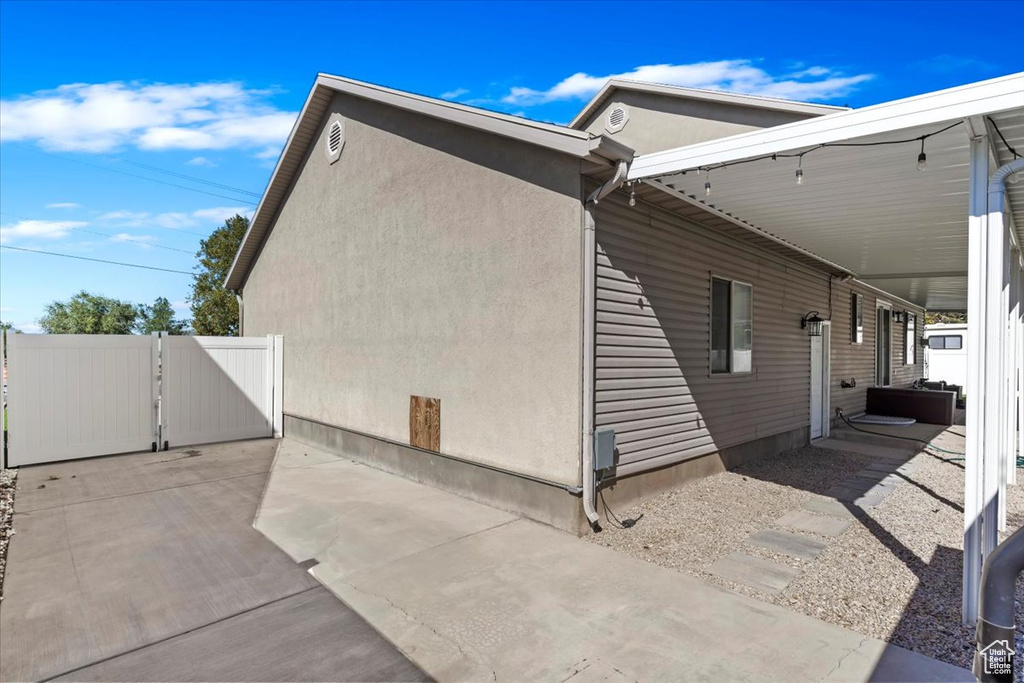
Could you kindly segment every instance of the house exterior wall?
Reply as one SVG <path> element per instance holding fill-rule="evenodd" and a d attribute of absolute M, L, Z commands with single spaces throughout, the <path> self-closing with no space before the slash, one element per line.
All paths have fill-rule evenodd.
<path fill-rule="evenodd" d="M 596 214 L 598 250 L 597 272 L 596 425 L 616 428 L 619 475 L 673 464 L 770 437 L 806 430 L 810 421 L 810 341 L 799 320 L 813 309 L 826 318 L 829 310 L 829 276 L 756 249 L 642 201 L 629 208 L 621 191 L 600 202 Z M 857 283 L 832 282 L 832 404 L 848 410 L 863 410 L 874 367 L 874 295 Z M 753 372 L 741 375 L 710 374 L 710 286 L 712 275 L 753 285 Z M 865 292 L 865 343 L 849 345 L 849 299 L 852 286 Z M 908 383 L 921 374 L 921 365 L 902 367 L 902 325 L 894 336 L 894 384 Z M 840 378 L 857 377 L 857 389 L 840 389 Z"/>
<path fill-rule="evenodd" d="M 832 341 L 831 403 L 833 419 L 837 406 L 847 415 L 863 412 L 866 406 L 867 388 L 875 386 L 875 370 L 876 308 L 879 301 L 891 303 L 895 310 L 905 310 L 917 316 L 916 336 L 920 340 L 923 336 L 924 310 L 910 306 L 880 294 L 858 282 L 853 282 L 841 288 L 842 294 L 834 298 Z M 924 376 L 924 351 L 918 343 L 916 351 L 916 362 L 912 365 L 905 365 L 905 324 L 893 323 L 892 387 L 904 387 Z M 852 342 L 851 292 L 861 293 L 864 313 L 863 320 L 863 342 L 859 344 Z M 851 388 L 841 388 L 841 381 L 856 379 L 856 386 Z"/>
<path fill-rule="evenodd" d="M 608 135 L 613 139 L 630 147 L 639 155 L 729 136 L 753 130 L 785 124 L 811 117 L 811 115 L 705 101 L 623 89 L 619 89 L 578 128 L 596 135 Z M 617 105 L 625 105 L 629 111 L 629 121 L 619 132 L 609 133 L 605 128 L 607 113 Z"/>
<path fill-rule="evenodd" d="M 282 334 L 287 339 L 284 366 L 284 412 L 401 444 L 410 443 L 410 395 L 441 399 L 441 453 L 563 483 L 579 484 L 581 396 L 581 186 L 578 159 L 346 95 L 337 95 L 244 286 L 245 335 Z M 324 153 L 326 127 L 335 116 L 343 119 L 345 142 L 339 161 L 330 165 Z"/>

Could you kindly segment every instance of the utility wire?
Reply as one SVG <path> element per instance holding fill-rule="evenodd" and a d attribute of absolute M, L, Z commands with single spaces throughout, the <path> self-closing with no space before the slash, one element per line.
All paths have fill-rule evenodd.
<path fill-rule="evenodd" d="M 5 249 L 74 259 L 135 268 L 188 275 L 195 275 L 192 272 L 137 264 L 106 260 L 74 255 L 32 249 L 5 245 L 0 245 L 0 249 Z"/>
<path fill-rule="evenodd" d="M 76 145 L 44 136 L 38 137 L 81 152 L 100 155 L 138 167 L 160 173 L 206 185 L 220 189 L 254 197 L 258 199 L 262 197 L 261 193 L 254 192 L 208 180 L 195 176 L 131 160 L 121 156 L 106 152 L 95 151 Z M 43 150 L 37 150 L 55 156 L 60 156 Z"/>
<path fill-rule="evenodd" d="M 100 237 L 109 238 L 118 242 L 132 242 L 149 247 L 155 247 L 158 249 L 165 249 L 168 251 L 177 251 L 183 254 L 189 254 L 195 256 L 196 252 L 186 249 L 179 249 L 175 247 L 166 247 L 163 245 L 156 245 L 151 242 L 147 242 L 144 240 L 136 240 L 108 232 L 100 232 L 97 230 L 88 230 L 83 227 L 73 227 L 69 225 L 64 229 L 74 230 L 91 234 L 99 234 Z M 27 216 L 22 216 L 4 211 L 0 211 L 0 215 L 8 216 L 25 220 L 40 220 L 37 218 L 30 218 Z M 176 230 L 172 227 L 165 227 L 162 229 L 178 232 L 184 232 L 184 230 Z M 197 232 L 191 232 L 188 234 L 200 234 Z M 163 227 L 159 224 L 154 227 Z"/>
<path fill-rule="evenodd" d="M 24 148 L 37 153 L 99 169 L 114 173 L 137 178 L 164 185 L 179 188 L 220 198 L 252 206 L 256 206 L 257 202 L 208 191 L 146 176 L 87 162 L 82 160 L 73 158 L 36 149 L 35 147 L 22 145 Z"/>
<path fill-rule="evenodd" d="M 208 237 L 208 235 L 182 229 L 168 227 L 154 224 L 146 227 L 152 227 L 178 233 L 188 234 L 204 238 Z M 22 220 L 31 221 L 38 221 L 43 219 L 35 219 L 20 215 L 14 214 L 8 212 L 0 211 L 0 215 L 4 215 Z M 177 251 L 182 251 L 188 253 L 195 253 L 188 250 L 174 249 Z M 90 231 L 79 228 L 69 228 L 76 230 L 81 230 L 88 233 Z M 106 235 L 110 237 L 117 237 L 113 235 Z M 172 249 L 169 247 L 163 247 L 161 248 Z M 97 233 L 94 233 L 102 235 L 105 233 Z M 154 247 L 159 245 L 150 245 Z"/>

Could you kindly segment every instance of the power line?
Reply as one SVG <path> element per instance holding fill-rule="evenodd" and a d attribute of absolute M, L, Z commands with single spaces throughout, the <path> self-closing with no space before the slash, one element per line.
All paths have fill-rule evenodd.
<path fill-rule="evenodd" d="M 197 188 L 191 187 L 121 170 L 108 167 L 61 155 L 43 151 L 28 145 L 22 145 L 22 147 L 31 151 L 56 158 L 98 169 L 133 177 L 168 186 L 179 188 L 244 204 L 251 206 L 257 206 L 256 202 L 207 191 Z"/>
<path fill-rule="evenodd" d="M 160 173 L 229 191 L 251 196 L 258 199 L 262 197 L 262 194 L 208 180 L 195 176 L 131 160 L 121 156 L 106 152 L 95 151 L 79 146 L 45 136 L 39 136 L 40 139 L 44 139 L 82 152 L 100 155 L 135 166 Z M 48 152 L 43 153 L 53 154 Z"/>
<path fill-rule="evenodd" d="M 188 275 L 195 275 L 192 272 L 137 264 L 105 260 L 75 255 L 59 253 L 5 245 L 0 245 L 0 249 L 7 249 L 31 253 L 61 257 L 128 267 Z"/>
<path fill-rule="evenodd" d="M 65 226 L 66 229 L 107 237 L 119 241 L 135 242 L 146 246 L 195 255 L 193 251 L 155 244 L 142 240 L 120 235 L 114 235 L 97 231 L 89 230 L 82 228 L 69 226 Z M 29 221 L 37 220 L 21 216 L 0 211 L 0 214 Z"/>

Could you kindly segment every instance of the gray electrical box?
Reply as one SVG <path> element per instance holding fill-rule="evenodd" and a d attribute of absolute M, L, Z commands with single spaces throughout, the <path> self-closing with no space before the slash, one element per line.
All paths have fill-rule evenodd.
<path fill-rule="evenodd" d="M 613 468 L 615 464 L 615 433 L 613 428 L 606 427 L 604 428 L 598 428 L 594 433 L 594 470 L 603 470 Z"/>

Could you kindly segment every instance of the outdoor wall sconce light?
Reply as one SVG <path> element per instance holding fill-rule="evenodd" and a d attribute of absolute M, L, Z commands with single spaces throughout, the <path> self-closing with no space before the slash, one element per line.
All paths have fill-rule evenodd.
<path fill-rule="evenodd" d="M 903 323 L 905 318 L 905 311 L 893 311 L 893 321 L 896 323 Z"/>
<path fill-rule="evenodd" d="M 820 318 L 817 311 L 809 311 L 801 320 L 801 329 L 807 329 L 809 337 L 816 337 L 821 336 L 823 319 Z"/>

